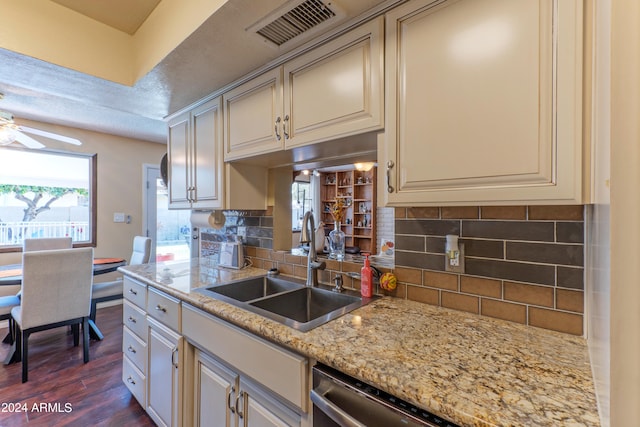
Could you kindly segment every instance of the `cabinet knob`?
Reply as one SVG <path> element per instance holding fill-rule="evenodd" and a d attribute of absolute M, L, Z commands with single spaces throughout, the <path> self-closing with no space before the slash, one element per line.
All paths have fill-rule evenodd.
<path fill-rule="evenodd" d="M 165 313 L 167 312 L 167 309 L 164 307 L 158 304 L 157 306 L 156 304 L 155 310 L 158 311 Z"/>
<path fill-rule="evenodd" d="M 127 350 L 130 352 L 135 354 L 136 352 L 136 351 L 132 346 L 128 346 Z"/>
<path fill-rule="evenodd" d="M 392 193 L 394 192 L 394 188 L 391 184 L 391 170 L 394 166 L 394 162 L 391 160 L 389 160 L 386 165 L 386 169 L 387 189 L 388 193 Z"/>
<path fill-rule="evenodd" d="M 127 379 L 127 382 L 131 383 L 133 385 L 137 384 L 136 383 L 130 375 Z"/>
<path fill-rule="evenodd" d="M 128 291 L 130 294 L 137 295 L 137 291 L 133 290 L 134 289 L 129 289 L 129 291 Z"/>
<path fill-rule="evenodd" d="M 129 315 L 128 321 L 132 323 L 136 323 L 137 322 L 136 319 L 130 316 Z"/>

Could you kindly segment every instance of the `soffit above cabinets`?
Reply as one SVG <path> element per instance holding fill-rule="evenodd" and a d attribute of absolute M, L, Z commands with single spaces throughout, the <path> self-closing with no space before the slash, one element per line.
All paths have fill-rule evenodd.
<path fill-rule="evenodd" d="M 142 24 L 161 1 L 162 0 L 118 0 L 98 1 L 76 0 L 50 0 L 102 23 L 131 35 L 135 33 Z"/>

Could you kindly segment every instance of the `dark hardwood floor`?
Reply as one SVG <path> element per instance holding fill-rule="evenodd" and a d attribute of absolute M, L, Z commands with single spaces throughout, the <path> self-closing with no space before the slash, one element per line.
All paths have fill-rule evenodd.
<path fill-rule="evenodd" d="M 0 366 L 0 427 L 33 426 L 68 426 L 151 426 L 155 425 L 122 382 L 122 305 L 98 309 L 97 323 L 105 337 L 103 341 L 91 341 L 89 363 L 83 364 L 82 340 L 79 347 L 73 347 L 73 340 L 66 327 L 35 333 L 29 338 L 29 382 L 21 384 L 21 363 Z M 0 344 L 0 357 L 3 361 L 10 348 L 9 344 Z M 5 337 L 7 330 L 0 328 L 0 337 Z"/>

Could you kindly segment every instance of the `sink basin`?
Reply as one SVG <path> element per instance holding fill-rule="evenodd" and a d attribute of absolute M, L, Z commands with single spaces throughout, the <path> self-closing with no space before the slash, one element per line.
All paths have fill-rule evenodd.
<path fill-rule="evenodd" d="M 262 276 L 229 283 L 222 285 L 200 288 L 197 291 L 208 296 L 228 303 L 276 321 L 301 331 L 307 331 L 345 314 L 368 303 L 375 298 L 362 298 L 359 293 L 351 291 L 335 292 L 326 287 L 306 287 L 303 281 L 287 278 Z"/>
<path fill-rule="evenodd" d="M 258 299 L 270 295 L 294 289 L 300 289 L 304 284 L 277 278 L 266 277 L 262 276 L 217 286 L 207 287 L 206 290 L 242 302 Z"/>
<path fill-rule="evenodd" d="M 298 323 L 306 323 L 311 322 L 317 319 L 324 320 L 323 317 L 333 313 L 334 318 L 347 312 L 354 308 L 361 306 L 362 298 L 354 295 L 346 295 L 328 290 L 316 288 L 305 287 L 294 291 L 284 293 L 268 298 L 249 303 L 253 306 L 291 320 Z M 355 305 L 352 309 L 350 305 Z"/>

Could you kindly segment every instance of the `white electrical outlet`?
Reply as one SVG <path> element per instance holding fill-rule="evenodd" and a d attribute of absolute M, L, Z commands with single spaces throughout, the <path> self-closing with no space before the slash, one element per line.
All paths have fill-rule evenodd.
<path fill-rule="evenodd" d="M 113 222 L 116 223 L 124 223 L 125 221 L 125 214 L 123 213 L 114 213 L 113 218 Z"/>
<path fill-rule="evenodd" d="M 237 236 L 244 238 L 246 238 L 246 227 L 242 226 L 238 226 L 240 227 L 237 227 Z"/>

